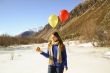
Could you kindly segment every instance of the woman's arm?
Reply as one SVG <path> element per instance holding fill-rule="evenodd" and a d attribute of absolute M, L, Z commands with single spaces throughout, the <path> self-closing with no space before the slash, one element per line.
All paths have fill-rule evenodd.
<path fill-rule="evenodd" d="M 47 53 L 46 53 L 42 51 L 40 54 L 47 58 L 49 58 L 49 51 L 47 49 Z"/>
<path fill-rule="evenodd" d="M 66 47 L 62 52 L 62 59 L 63 57 L 62 61 L 63 60 L 62 64 L 64 65 L 64 68 L 65 66 L 67 70 L 68 67 L 67 62 L 67 58 Z"/>
<path fill-rule="evenodd" d="M 49 57 L 49 51 L 47 49 L 47 53 L 43 52 L 40 48 L 41 47 L 37 47 L 36 51 L 39 52 L 39 53 L 47 58 Z"/>

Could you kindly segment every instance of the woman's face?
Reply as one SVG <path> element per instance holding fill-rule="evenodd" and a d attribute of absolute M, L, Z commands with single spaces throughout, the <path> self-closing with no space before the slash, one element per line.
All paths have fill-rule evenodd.
<path fill-rule="evenodd" d="M 51 38 L 54 42 L 58 41 L 58 38 L 54 35 L 52 35 Z"/>

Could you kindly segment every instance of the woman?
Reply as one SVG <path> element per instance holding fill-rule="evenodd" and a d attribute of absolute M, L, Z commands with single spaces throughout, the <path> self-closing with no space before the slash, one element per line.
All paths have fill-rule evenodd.
<path fill-rule="evenodd" d="M 65 45 L 64 45 L 62 40 L 58 33 L 59 32 L 54 32 L 53 34 L 52 32 L 51 38 L 48 44 L 48 48 L 47 53 L 43 52 L 38 46 L 36 50 L 37 52 L 41 52 L 39 53 L 47 58 L 49 58 L 48 73 L 63 73 L 65 67 L 67 71 L 68 67 L 67 66 L 67 56 L 66 52 Z"/>

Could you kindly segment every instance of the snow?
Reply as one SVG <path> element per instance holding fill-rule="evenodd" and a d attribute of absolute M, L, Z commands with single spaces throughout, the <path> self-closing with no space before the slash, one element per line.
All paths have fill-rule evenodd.
<path fill-rule="evenodd" d="M 79 41 L 66 41 L 65 44 L 69 44 L 67 45 L 71 44 L 71 46 L 84 47 L 94 47 L 92 43 L 90 42 L 86 43 L 82 43 Z"/>
<path fill-rule="evenodd" d="M 110 73 L 110 49 L 107 47 L 93 47 L 91 43 L 81 43 L 78 41 L 68 41 L 64 42 L 64 43 L 66 47 L 68 58 L 68 65 L 69 69 L 66 71 L 65 69 L 64 73 Z M 11 50 L 2 50 L 0 52 L 0 73 L 47 73 L 48 69 L 48 59 L 47 59 L 35 51 L 36 47 L 41 47 L 43 51 L 46 51 L 47 47 L 47 43 L 41 43 L 43 44 L 38 44 L 24 45 L 14 46 L 12 47 L 11 45 Z M 10 47 L 6 48 L 8 49 Z M 12 50 L 13 49 L 15 50 Z"/>
<path fill-rule="evenodd" d="M 104 53 L 104 57 L 109 58 L 110 60 L 110 51 L 108 51 Z"/>
<path fill-rule="evenodd" d="M 81 47 L 93 47 L 92 43 L 84 43 L 77 46 Z"/>
<path fill-rule="evenodd" d="M 110 56 L 110 51 L 108 52 L 106 52 L 105 55 Z"/>

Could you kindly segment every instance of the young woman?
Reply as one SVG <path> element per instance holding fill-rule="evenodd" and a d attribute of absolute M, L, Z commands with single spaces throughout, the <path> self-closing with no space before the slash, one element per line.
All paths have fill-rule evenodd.
<path fill-rule="evenodd" d="M 52 32 L 51 38 L 48 44 L 48 48 L 47 53 L 43 52 L 38 46 L 36 50 L 37 52 L 41 52 L 39 53 L 47 58 L 49 58 L 48 73 L 63 73 L 65 67 L 67 71 L 68 67 L 67 66 L 67 56 L 66 52 L 65 45 L 64 45 L 62 40 L 58 33 L 59 32 L 54 32 L 53 34 Z"/>

